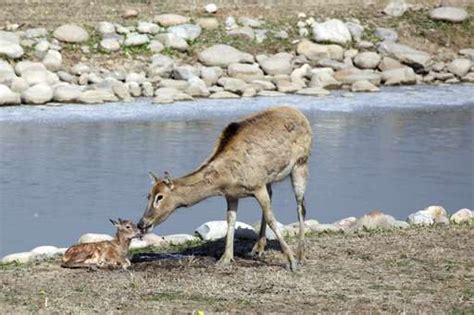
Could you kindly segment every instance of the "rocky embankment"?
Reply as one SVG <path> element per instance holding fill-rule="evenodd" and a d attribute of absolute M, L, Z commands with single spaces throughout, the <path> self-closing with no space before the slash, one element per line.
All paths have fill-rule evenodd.
<path fill-rule="evenodd" d="M 425 209 L 415 212 L 409 215 L 406 221 L 397 220 L 393 217 L 377 210 L 368 213 L 360 218 L 350 217 L 339 220 L 331 224 L 324 224 L 312 219 L 305 221 L 306 233 L 350 233 L 362 230 L 367 231 L 402 229 L 413 227 L 455 224 L 453 225 L 465 224 L 474 225 L 474 213 L 468 209 L 461 209 L 449 216 L 447 211 L 442 206 L 431 206 Z M 221 239 L 225 237 L 227 229 L 227 221 L 209 221 L 195 229 L 194 235 L 180 234 L 161 236 L 151 233 L 144 235 L 142 239 L 133 239 L 129 249 L 162 248 L 171 245 L 180 245 L 203 241 L 207 242 Z M 44 260 L 63 255 L 67 248 L 58 248 L 54 246 L 39 246 L 28 252 L 15 253 L 6 256 L 1 260 L 1 264 L 18 263 L 27 263 Z M 236 222 L 235 239 L 257 240 L 260 222 L 252 226 L 242 222 Z M 106 234 L 86 233 L 79 238 L 78 243 L 87 243 L 114 239 L 111 235 Z M 296 237 L 299 232 L 299 222 L 285 225 L 278 223 L 278 227 L 285 237 Z M 277 236 L 267 227 L 266 234 L 267 240 L 275 240 Z"/>
<path fill-rule="evenodd" d="M 196 98 L 234 98 L 260 96 L 277 96 L 286 93 L 319 96 L 329 95 L 331 89 L 344 89 L 356 92 L 376 92 L 383 85 L 474 83 L 474 47 L 466 47 L 452 54 L 433 54 L 399 43 L 399 35 L 395 28 L 378 27 L 351 17 L 345 19 L 310 17 L 301 12 L 290 24 L 271 25 L 261 18 L 227 16 L 223 18 L 214 14 L 219 10 L 214 4 L 203 8 L 203 16 L 194 18 L 176 14 L 160 14 L 149 20 L 140 20 L 136 11 L 128 9 L 123 15 L 123 23 L 101 22 L 96 25 L 65 24 L 53 29 L 29 28 L 15 24 L 6 25 L 0 36 L 0 105 L 76 103 L 93 104 L 115 101 L 131 101 L 135 97 L 154 97 L 154 103 L 168 103 Z M 446 25 L 461 23 L 472 30 L 472 19 L 464 8 L 440 7 L 422 12 L 428 21 L 440 26 L 440 33 Z M 403 1 L 392 1 L 383 11 L 387 17 L 401 17 L 414 9 Z M 273 54 L 248 53 L 234 47 L 236 43 L 252 43 L 252 48 L 281 47 L 281 51 Z"/>

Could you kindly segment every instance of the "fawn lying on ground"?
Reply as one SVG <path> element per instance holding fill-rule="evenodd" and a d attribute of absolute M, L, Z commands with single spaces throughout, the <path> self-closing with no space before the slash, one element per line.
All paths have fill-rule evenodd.
<path fill-rule="evenodd" d="M 126 270 L 131 264 L 127 257 L 129 245 L 132 239 L 140 236 L 140 232 L 136 225 L 132 222 L 127 220 L 123 220 L 119 218 L 118 222 L 111 220 L 112 224 L 117 227 L 117 231 L 115 239 L 108 241 L 104 241 L 74 245 L 67 250 L 64 255 L 62 261 L 62 267 L 71 268 L 116 268 L 120 267 Z"/>

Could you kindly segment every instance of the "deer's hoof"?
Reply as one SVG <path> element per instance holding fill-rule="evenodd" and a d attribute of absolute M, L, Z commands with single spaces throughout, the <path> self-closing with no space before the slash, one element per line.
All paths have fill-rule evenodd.
<path fill-rule="evenodd" d="M 292 260 L 289 264 L 289 267 L 290 271 L 294 272 L 299 271 L 297 270 L 301 267 L 300 266 L 297 262 L 296 260 Z"/>
<path fill-rule="evenodd" d="M 221 267 L 228 266 L 229 266 L 234 262 L 234 258 L 228 257 L 222 257 L 217 261 L 216 265 Z"/>

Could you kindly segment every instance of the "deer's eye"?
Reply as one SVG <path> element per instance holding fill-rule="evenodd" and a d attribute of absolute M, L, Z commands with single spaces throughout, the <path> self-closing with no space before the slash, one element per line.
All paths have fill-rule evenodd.
<path fill-rule="evenodd" d="M 129 229 L 130 229 L 130 226 L 127 225 L 126 228 Z"/>
<path fill-rule="evenodd" d="M 163 195 L 160 194 L 155 197 L 155 202 L 157 202 L 163 199 Z"/>

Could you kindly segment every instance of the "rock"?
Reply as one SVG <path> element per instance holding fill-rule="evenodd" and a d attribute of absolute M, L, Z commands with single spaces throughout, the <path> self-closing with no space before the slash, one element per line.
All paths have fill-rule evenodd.
<path fill-rule="evenodd" d="M 333 225 L 344 230 L 351 228 L 355 223 L 357 220 L 357 218 L 355 217 L 348 217 L 337 221 L 332 224 Z"/>
<path fill-rule="evenodd" d="M 302 87 L 306 86 L 306 77 L 310 76 L 311 71 L 311 67 L 307 64 L 303 64 L 300 68 L 293 70 L 290 76 L 292 82 L 298 84 Z"/>
<path fill-rule="evenodd" d="M 156 34 L 160 32 L 160 28 L 157 24 L 149 22 L 147 22 L 140 21 L 137 26 L 137 30 L 139 33 L 148 34 Z"/>
<path fill-rule="evenodd" d="M 267 239 L 268 240 L 275 240 L 277 239 L 276 236 L 269 226 L 267 224 L 266 231 L 265 235 Z M 276 223 L 277 225 L 277 230 L 281 233 L 283 233 L 285 228 L 285 226 L 281 223 L 277 221 Z M 257 234 L 259 233 L 260 229 L 261 222 L 258 222 L 254 224 L 253 227 Z"/>
<path fill-rule="evenodd" d="M 315 226 L 311 229 L 313 232 L 320 233 L 326 233 L 331 232 L 333 233 L 342 231 L 342 228 L 334 225 L 332 224 L 320 224 Z"/>
<path fill-rule="evenodd" d="M 27 89 L 28 89 L 29 85 L 27 81 L 23 78 L 19 77 L 16 77 L 12 82 L 10 87 L 13 92 L 20 93 L 20 94 Z"/>
<path fill-rule="evenodd" d="M 266 34 L 268 33 L 268 30 L 262 30 L 258 29 L 254 31 L 255 35 L 255 41 L 260 44 L 261 43 L 262 43 L 268 38 Z"/>
<path fill-rule="evenodd" d="M 189 47 L 187 43 L 183 38 L 179 37 L 174 34 L 170 33 L 163 33 L 165 34 L 160 34 L 156 36 L 156 39 L 162 43 L 165 47 L 167 47 L 181 51 L 187 51 Z"/>
<path fill-rule="evenodd" d="M 216 13 L 218 9 L 216 4 L 212 3 L 205 5 L 204 10 L 207 13 Z"/>
<path fill-rule="evenodd" d="M 16 253 L 8 255 L 2 258 L 2 262 L 3 264 L 14 263 L 14 262 L 22 264 L 28 263 L 34 260 L 34 255 L 30 252 L 19 252 L 21 253 Z"/>
<path fill-rule="evenodd" d="M 153 21 L 160 24 L 161 26 L 165 26 L 166 27 L 171 26 L 188 23 L 189 22 L 189 18 L 180 15 L 174 14 L 162 14 L 154 17 Z"/>
<path fill-rule="evenodd" d="M 234 17 L 232 16 L 228 16 L 225 20 L 225 29 L 227 30 L 231 30 L 238 27 L 238 26 Z"/>
<path fill-rule="evenodd" d="M 153 86 L 151 82 L 143 82 L 142 85 L 142 92 L 143 96 L 148 97 L 150 97 L 154 96 L 154 90 Z"/>
<path fill-rule="evenodd" d="M 355 41 L 360 42 L 363 36 L 364 31 L 364 27 L 357 23 L 350 22 L 346 22 L 345 25 L 349 31 L 352 37 Z"/>
<path fill-rule="evenodd" d="M 368 70 L 360 70 L 356 68 L 350 68 L 341 70 L 335 72 L 334 77 L 336 80 L 344 84 L 349 84 L 351 85 L 355 82 L 359 81 L 366 80 L 370 82 L 375 85 L 379 85 L 381 81 L 381 76 L 377 73 L 372 70 L 366 69 Z"/>
<path fill-rule="evenodd" d="M 75 24 L 66 24 L 59 27 L 54 31 L 53 36 L 60 41 L 70 43 L 81 43 L 85 42 L 89 39 L 89 35 L 85 29 Z"/>
<path fill-rule="evenodd" d="M 218 80 L 218 84 L 224 87 L 224 90 L 236 93 L 242 94 L 247 87 L 247 83 L 244 81 L 240 79 L 232 78 L 225 78 L 223 77 Z"/>
<path fill-rule="evenodd" d="M 474 222 L 474 216 L 473 212 L 469 209 L 465 208 L 459 210 L 452 215 L 451 214 L 450 220 L 452 223 L 457 224 L 461 224 L 465 223 L 470 224 Z"/>
<path fill-rule="evenodd" d="M 227 32 L 227 35 L 232 36 L 241 36 L 245 38 L 250 40 L 254 40 L 255 38 L 255 34 L 254 30 L 250 27 L 246 26 L 242 27 L 237 27 L 232 29 Z"/>
<path fill-rule="evenodd" d="M 101 48 L 108 52 L 111 52 L 116 51 L 120 49 L 120 43 L 117 39 L 113 38 L 105 38 L 101 40 L 99 44 Z"/>
<path fill-rule="evenodd" d="M 166 242 L 163 237 L 161 237 L 153 233 L 148 233 L 142 236 L 142 240 L 146 242 L 148 245 L 149 246 L 159 247 L 165 244 L 166 244 Z"/>
<path fill-rule="evenodd" d="M 242 94 L 242 97 L 252 97 L 256 96 L 257 92 L 257 90 L 253 87 L 247 87 Z"/>
<path fill-rule="evenodd" d="M 31 250 L 30 252 L 36 260 L 40 259 L 44 259 L 53 257 L 57 255 L 58 255 L 58 248 L 54 246 L 40 246 Z"/>
<path fill-rule="evenodd" d="M 53 89 L 48 85 L 44 83 L 40 83 L 35 85 L 34 85 L 25 90 L 21 95 L 21 97 L 24 103 L 29 104 L 44 104 L 52 100 L 53 96 Z"/>
<path fill-rule="evenodd" d="M 201 79 L 197 77 L 193 77 L 188 80 L 188 86 L 185 90 L 185 92 L 193 97 L 208 97 L 210 94 L 205 82 Z"/>
<path fill-rule="evenodd" d="M 384 55 L 395 58 L 401 62 L 415 68 L 415 70 L 420 69 L 426 68 L 432 64 L 432 60 L 430 55 L 428 53 L 414 49 L 404 45 L 392 42 L 386 41 L 378 44 L 378 51 Z"/>
<path fill-rule="evenodd" d="M 233 78 L 241 79 L 248 82 L 256 79 L 260 79 L 264 76 L 263 72 L 259 67 L 257 64 L 251 64 L 233 63 L 228 66 L 228 75 Z"/>
<path fill-rule="evenodd" d="M 147 247 L 151 245 L 149 244 L 148 243 L 148 242 L 142 239 L 132 239 L 129 246 L 129 249 L 142 249 Z"/>
<path fill-rule="evenodd" d="M 256 87 L 258 91 L 259 90 L 275 90 L 276 88 L 276 87 L 272 82 L 263 80 L 254 80 L 252 81 L 251 82 L 252 86 Z"/>
<path fill-rule="evenodd" d="M 75 85 L 66 84 L 62 84 L 62 85 L 57 86 L 54 91 L 53 100 L 57 102 L 70 103 L 72 103 L 77 102 L 81 94 L 82 90 L 79 86 Z"/>
<path fill-rule="evenodd" d="M 183 91 L 188 88 L 189 84 L 188 82 L 184 80 L 164 79 L 159 82 L 160 87 L 173 88 Z"/>
<path fill-rule="evenodd" d="M 451 73 L 457 75 L 455 76 L 461 77 L 465 76 L 470 70 L 471 66 L 471 61 L 468 59 L 455 59 L 447 66 L 447 70 Z"/>
<path fill-rule="evenodd" d="M 279 31 L 273 32 L 273 37 L 279 39 L 288 39 L 289 37 L 288 33 L 286 31 L 283 30 Z"/>
<path fill-rule="evenodd" d="M 115 25 L 111 23 L 103 21 L 104 22 L 99 22 L 96 27 L 96 31 L 103 35 L 106 34 L 111 34 L 115 33 L 116 29 Z"/>
<path fill-rule="evenodd" d="M 17 77 L 13 68 L 9 63 L 0 59 L 0 84 L 3 84 L 10 85 L 13 80 L 17 78 Z"/>
<path fill-rule="evenodd" d="M 389 85 L 412 84 L 416 84 L 416 76 L 412 68 L 407 67 L 403 67 L 403 68 L 388 70 L 382 72 L 382 81 L 383 81 L 385 85 Z"/>
<path fill-rule="evenodd" d="M 26 30 L 24 34 L 24 37 L 30 39 L 44 37 L 42 38 L 47 37 L 48 33 L 46 29 L 44 28 L 30 28 Z"/>
<path fill-rule="evenodd" d="M 262 26 L 263 23 L 260 21 L 259 20 L 248 17 L 239 17 L 238 22 L 242 25 L 248 27 L 254 28 L 258 28 Z"/>
<path fill-rule="evenodd" d="M 43 59 L 49 49 L 50 45 L 48 41 L 44 40 L 42 40 L 36 44 L 34 48 L 35 50 L 35 56 L 39 59 Z"/>
<path fill-rule="evenodd" d="M 404 68 L 405 66 L 398 61 L 392 58 L 388 57 L 383 57 L 381 61 L 378 66 L 378 68 L 382 71 L 391 70 L 400 68 Z"/>
<path fill-rule="evenodd" d="M 99 241 L 112 240 L 113 238 L 112 236 L 104 234 L 101 234 L 89 233 L 81 236 L 78 242 L 79 244 L 84 243 L 98 242 Z"/>
<path fill-rule="evenodd" d="M 443 207 L 437 206 L 431 206 L 423 210 L 418 211 L 409 215 L 407 220 L 409 224 L 414 225 L 432 225 L 436 223 L 445 224 L 449 224 L 449 221 L 447 217 L 447 212 Z"/>
<path fill-rule="evenodd" d="M 132 82 L 127 82 L 126 85 L 127 85 L 130 92 L 131 96 L 135 97 L 139 97 L 141 96 L 142 90 L 139 83 L 135 81 L 130 81 Z"/>
<path fill-rule="evenodd" d="M 377 27 L 374 32 L 374 35 L 383 41 L 389 41 L 394 42 L 398 41 L 398 34 L 395 30 L 388 28 Z"/>
<path fill-rule="evenodd" d="M 334 70 L 340 70 L 353 67 L 352 62 L 351 60 L 350 63 L 351 64 L 348 64 L 340 62 L 330 59 L 322 59 L 317 62 L 317 65 L 321 67 L 330 68 Z"/>
<path fill-rule="evenodd" d="M 462 78 L 462 80 L 463 82 L 474 83 L 474 72 L 471 72 L 469 73 Z"/>
<path fill-rule="evenodd" d="M 357 81 L 352 84 L 351 89 L 352 92 L 377 92 L 380 90 L 379 88 L 368 81 L 367 80 L 363 80 L 361 81 Z"/>
<path fill-rule="evenodd" d="M 24 52 L 23 48 L 17 43 L 10 41 L 4 39 L 0 37 L 0 57 L 6 56 L 7 57 L 13 59 L 17 59 L 23 56 Z"/>
<path fill-rule="evenodd" d="M 253 56 L 247 53 L 242 52 L 231 46 L 222 44 L 218 44 L 210 47 L 200 52 L 198 56 L 199 61 L 205 65 L 209 66 L 213 66 L 226 67 L 230 64 L 235 63 L 250 63 L 254 62 Z"/>
<path fill-rule="evenodd" d="M 342 47 L 337 45 L 327 45 L 317 44 L 313 43 L 308 40 L 304 39 L 297 45 L 297 53 L 305 56 L 308 60 L 317 62 L 322 59 L 331 59 L 340 61 L 343 60 L 344 55 L 344 51 Z"/>
<path fill-rule="evenodd" d="M 47 70 L 29 70 L 22 73 L 22 76 L 27 82 L 30 86 L 40 83 L 44 83 L 49 85 L 53 85 L 59 82 L 59 78 L 56 74 L 51 72 Z"/>
<path fill-rule="evenodd" d="M 464 56 L 466 58 L 472 60 L 470 61 L 474 61 L 474 49 L 472 48 L 468 48 L 466 49 L 462 49 L 459 51 L 459 55 Z"/>
<path fill-rule="evenodd" d="M 194 77 L 199 77 L 200 74 L 199 69 L 191 65 L 183 65 L 179 66 L 175 66 L 172 72 L 172 77 L 177 80 L 186 80 L 190 79 Z"/>
<path fill-rule="evenodd" d="M 77 64 L 71 68 L 71 73 L 76 75 L 80 75 L 85 74 L 90 72 L 90 67 L 82 63 L 79 63 Z"/>
<path fill-rule="evenodd" d="M 122 18 L 127 19 L 136 18 L 138 15 L 139 14 L 137 10 L 131 9 L 125 9 L 122 14 Z"/>
<path fill-rule="evenodd" d="M 128 85 L 124 84 L 123 82 L 117 81 L 113 83 L 112 88 L 113 93 L 121 100 L 128 101 L 132 100 L 132 97 L 131 97 Z"/>
<path fill-rule="evenodd" d="M 404 1 L 406 0 L 391 0 L 385 8 L 384 7 L 383 13 L 389 16 L 396 17 L 400 17 L 404 15 L 404 13 L 411 7 Z"/>
<path fill-rule="evenodd" d="M 164 46 L 160 41 L 156 40 L 151 40 L 148 47 L 152 53 L 158 53 L 162 51 L 165 47 Z"/>
<path fill-rule="evenodd" d="M 266 74 L 272 75 L 287 74 L 291 74 L 292 68 L 291 61 L 293 57 L 290 53 L 278 53 L 265 59 L 259 62 L 260 65 Z"/>
<path fill-rule="evenodd" d="M 175 61 L 171 58 L 167 56 L 160 54 L 155 54 L 152 58 L 152 64 L 151 64 L 149 69 L 148 70 L 148 76 L 152 78 L 155 75 L 162 77 L 169 77 L 173 69 Z"/>
<path fill-rule="evenodd" d="M 374 44 L 371 42 L 364 40 L 360 41 L 357 45 L 357 48 L 362 49 L 370 49 L 374 47 Z"/>
<path fill-rule="evenodd" d="M 21 101 L 20 94 L 14 92 L 10 90 L 11 89 L 7 86 L 2 84 L 0 84 L 0 106 L 3 105 L 17 105 L 21 103 Z"/>
<path fill-rule="evenodd" d="M 143 45 L 149 43 L 149 39 L 147 35 L 143 34 L 134 33 L 130 33 L 127 37 L 125 41 L 124 40 L 124 45 L 128 47 L 138 46 Z"/>
<path fill-rule="evenodd" d="M 327 90 L 321 87 L 311 87 L 309 88 L 304 88 L 296 92 L 296 94 L 302 95 L 317 96 L 326 96 L 330 94 L 331 93 Z"/>
<path fill-rule="evenodd" d="M 80 96 L 78 100 L 79 102 L 87 104 L 100 104 L 106 101 L 117 101 L 118 99 L 112 91 L 107 89 L 98 89 L 96 90 L 88 90 L 81 92 Z"/>
<path fill-rule="evenodd" d="M 219 67 L 202 67 L 200 73 L 201 78 L 203 79 L 208 86 L 210 86 L 216 83 L 217 83 L 218 79 L 223 75 L 223 70 Z"/>
<path fill-rule="evenodd" d="M 360 218 L 351 226 L 351 230 L 367 229 L 365 230 L 383 229 L 402 228 L 406 228 L 409 226 L 406 222 L 400 221 L 395 220 L 392 216 L 385 214 L 378 210 L 374 210 Z"/>
<path fill-rule="evenodd" d="M 445 69 L 446 65 L 444 62 L 436 62 L 438 63 L 433 64 L 431 68 L 433 71 L 437 72 L 441 72 Z"/>
<path fill-rule="evenodd" d="M 162 88 L 158 88 L 155 92 L 155 96 L 154 103 L 164 104 L 166 103 L 170 103 L 175 101 L 179 101 L 192 100 L 193 98 L 189 95 L 175 88 L 167 87 L 160 87 Z"/>
<path fill-rule="evenodd" d="M 278 80 L 276 86 L 277 84 L 277 89 L 279 92 L 286 93 L 293 93 L 301 89 L 302 87 L 302 86 L 293 82 L 291 82 L 287 80 Z"/>
<path fill-rule="evenodd" d="M 379 64 L 381 60 L 381 56 L 378 54 L 374 52 L 362 52 L 355 56 L 354 60 L 354 64 L 358 67 L 364 69 L 376 69 Z"/>
<path fill-rule="evenodd" d="M 200 238 L 206 241 L 211 241 L 220 239 L 225 237 L 227 233 L 227 221 L 210 221 L 203 224 L 196 229 L 195 232 Z M 235 231 L 234 237 L 240 239 L 256 239 L 258 236 L 253 227 L 245 223 L 239 222 L 237 221 L 235 224 Z"/>
<path fill-rule="evenodd" d="M 436 20 L 446 21 L 451 22 L 462 22 L 467 19 L 469 15 L 468 14 L 466 10 L 462 8 L 452 7 L 440 7 L 433 9 L 430 13 L 430 18 Z"/>
<path fill-rule="evenodd" d="M 240 98 L 240 96 L 236 94 L 230 92 L 224 91 L 220 91 L 222 92 L 218 92 L 211 94 L 209 98 L 214 99 L 233 99 Z"/>
<path fill-rule="evenodd" d="M 284 96 L 287 94 L 275 91 L 262 90 L 257 93 L 258 96 L 267 97 L 275 97 Z"/>
<path fill-rule="evenodd" d="M 5 31 L 1 31 L 0 29 L 0 41 L 3 41 L 12 43 L 16 44 L 20 44 L 20 38 L 18 34 L 13 32 Z"/>
<path fill-rule="evenodd" d="M 344 45 L 352 41 L 352 37 L 350 32 L 346 26 L 343 22 L 337 19 L 332 19 L 322 23 L 317 23 L 313 24 L 313 30 L 314 40 L 317 42 L 327 42 L 339 44 Z"/>
<path fill-rule="evenodd" d="M 175 234 L 171 235 L 163 236 L 163 240 L 167 243 L 171 245 L 177 245 L 184 244 L 190 242 L 194 242 L 199 241 L 199 238 L 198 237 L 186 234 Z"/>
<path fill-rule="evenodd" d="M 202 29 L 213 30 L 217 29 L 219 26 L 219 21 L 215 18 L 199 18 L 195 20 L 195 23 L 201 27 Z"/>
<path fill-rule="evenodd" d="M 62 67 L 62 58 L 61 54 L 57 51 L 53 50 L 49 50 L 43 59 L 42 63 L 43 63 L 48 70 L 55 72 L 61 69 Z"/>
<path fill-rule="evenodd" d="M 168 28 L 168 32 L 177 36 L 187 41 L 193 41 L 199 37 L 202 31 L 201 27 L 199 25 L 191 24 L 181 24 L 183 25 L 179 25 Z"/>
<path fill-rule="evenodd" d="M 334 78 L 332 74 L 326 71 L 319 71 L 321 72 L 314 73 L 311 78 L 311 80 L 309 84 L 310 87 L 315 87 L 331 89 L 336 89 L 340 87 L 341 86 L 341 82 L 340 82 Z"/>

